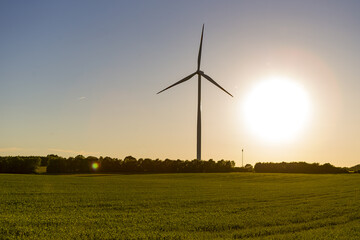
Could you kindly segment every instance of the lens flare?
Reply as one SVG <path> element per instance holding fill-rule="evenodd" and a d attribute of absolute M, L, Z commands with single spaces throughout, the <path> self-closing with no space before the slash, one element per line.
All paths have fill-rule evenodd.
<path fill-rule="evenodd" d="M 99 166 L 100 165 L 96 162 L 92 163 L 92 168 L 93 170 L 97 170 Z"/>

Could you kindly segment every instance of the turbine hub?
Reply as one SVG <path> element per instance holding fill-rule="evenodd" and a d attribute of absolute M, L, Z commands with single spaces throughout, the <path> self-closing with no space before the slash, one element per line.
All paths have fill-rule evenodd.
<path fill-rule="evenodd" d="M 200 70 L 199 71 L 198 69 L 197 74 L 204 74 L 204 72 Z"/>

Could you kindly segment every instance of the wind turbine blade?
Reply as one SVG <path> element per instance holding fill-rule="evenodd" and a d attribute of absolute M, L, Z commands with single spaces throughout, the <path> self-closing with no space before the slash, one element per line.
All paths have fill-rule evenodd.
<path fill-rule="evenodd" d="M 204 25 L 203 23 L 201 38 L 199 50 L 198 57 L 198 66 L 197 70 L 199 71 L 200 69 L 201 57 L 202 49 L 203 35 L 204 29 Z"/>
<path fill-rule="evenodd" d="M 221 89 L 232 97 L 233 97 L 232 95 L 223 88 L 211 78 L 207 75 L 203 73 L 201 73 L 202 76 L 215 85 Z"/>
<path fill-rule="evenodd" d="M 157 93 L 158 94 L 172 87 L 188 80 L 194 76 L 197 72 L 195 72 L 193 73 L 177 82 L 166 88 Z"/>

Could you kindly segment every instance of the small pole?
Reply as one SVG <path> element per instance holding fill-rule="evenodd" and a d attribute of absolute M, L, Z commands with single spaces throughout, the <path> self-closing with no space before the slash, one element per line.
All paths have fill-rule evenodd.
<path fill-rule="evenodd" d="M 243 166 L 243 152 L 244 150 L 242 148 L 242 168 Z"/>

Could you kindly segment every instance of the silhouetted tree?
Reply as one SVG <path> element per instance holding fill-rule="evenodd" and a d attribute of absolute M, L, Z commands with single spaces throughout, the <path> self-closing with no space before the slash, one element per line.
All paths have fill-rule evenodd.
<path fill-rule="evenodd" d="M 255 172 L 272 173 L 347 173 L 347 170 L 343 168 L 338 168 L 328 163 L 324 164 L 325 165 L 320 165 L 316 163 L 311 164 L 303 162 L 294 162 L 288 163 L 282 162 L 280 163 L 256 163 L 255 167 L 254 168 Z"/>
<path fill-rule="evenodd" d="M 37 171 L 35 170 L 39 167 L 41 160 L 39 157 L 30 156 L 26 157 L 14 156 L 16 157 L 0 157 L 0 173 L 33 173 Z"/>
<path fill-rule="evenodd" d="M 246 164 L 244 168 L 248 170 L 249 171 L 253 171 L 253 166 L 250 164 Z"/>

